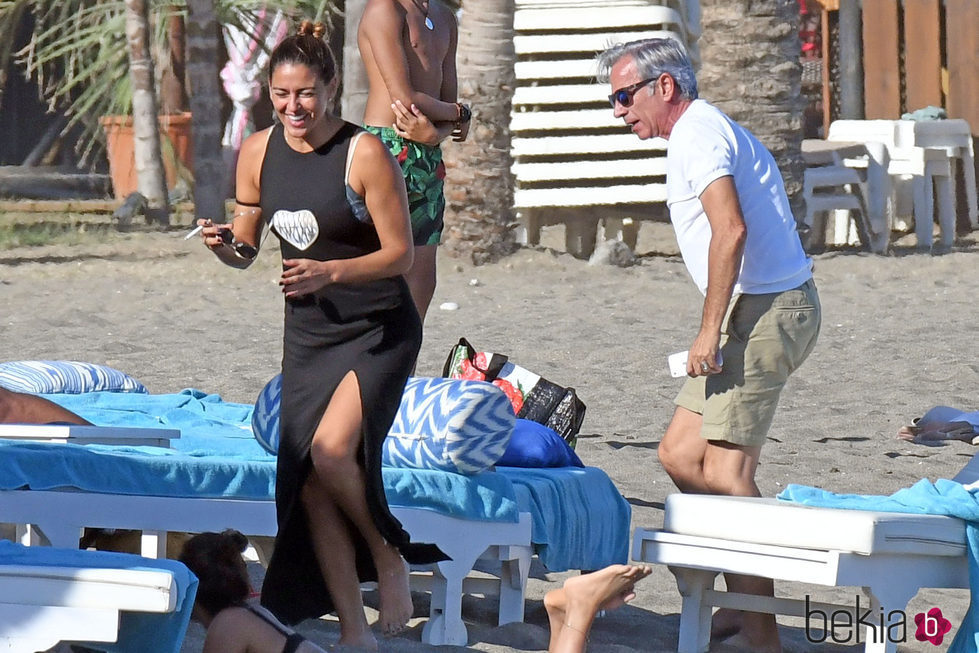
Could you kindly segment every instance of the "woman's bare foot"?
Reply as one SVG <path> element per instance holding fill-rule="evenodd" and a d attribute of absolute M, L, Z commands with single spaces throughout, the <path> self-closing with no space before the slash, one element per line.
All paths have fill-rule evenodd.
<path fill-rule="evenodd" d="M 398 551 L 393 547 L 389 547 L 393 555 L 386 555 L 387 561 L 375 560 L 378 571 L 378 592 L 380 601 L 379 610 L 379 622 L 382 633 L 386 636 L 392 636 L 404 631 L 410 618 L 413 614 L 413 605 L 410 592 L 408 567 Z"/>
<path fill-rule="evenodd" d="M 353 648 L 368 651 L 378 651 L 378 643 L 371 631 L 368 630 L 355 636 L 341 636 L 337 643 L 340 646 Z"/>
<path fill-rule="evenodd" d="M 633 599 L 635 595 L 633 588 L 636 582 L 649 575 L 652 570 L 650 566 L 612 565 L 603 569 L 567 579 L 563 588 L 566 601 L 566 610 L 570 610 L 579 605 L 590 608 L 595 612 L 601 609 L 609 610 L 614 609 Z"/>
<path fill-rule="evenodd" d="M 550 625 L 549 651 L 562 653 L 582 651 L 592 624 L 598 610 L 612 610 L 635 598 L 634 586 L 637 581 L 649 575 L 652 570 L 647 566 L 613 565 L 598 571 L 567 579 L 562 588 L 550 591 L 545 595 L 544 602 Z"/>

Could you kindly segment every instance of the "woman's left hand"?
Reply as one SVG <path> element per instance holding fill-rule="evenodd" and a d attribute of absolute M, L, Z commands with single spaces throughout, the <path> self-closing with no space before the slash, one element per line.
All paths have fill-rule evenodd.
<path fill-rule="evenodd" d="M 286 268 L 283 272 L 279 282 L 283 292 L 287 298 L 299 297 L 310 294 L 331 283 L 336 281 L 335 261 L 320 261 L 309 259 L 284 259 L 283 264 Z"/>

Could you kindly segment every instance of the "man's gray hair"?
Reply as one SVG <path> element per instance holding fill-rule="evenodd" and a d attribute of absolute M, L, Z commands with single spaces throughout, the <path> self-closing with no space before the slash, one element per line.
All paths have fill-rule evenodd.
<path fill-rule="evenodd" d="M 612 66 L 624 57 L 631 56 L 635 62 L 641 79 L 655 78 L 664 73 L 670 74 L 679 88 L 680 97 L 691 101 L 698 98 L 697 82 L 691 62 L 680 42 L 672 38 L 652 38 L 613 45 L 597 56 L 597 80 L 604 83 L 608 82 Z"/>

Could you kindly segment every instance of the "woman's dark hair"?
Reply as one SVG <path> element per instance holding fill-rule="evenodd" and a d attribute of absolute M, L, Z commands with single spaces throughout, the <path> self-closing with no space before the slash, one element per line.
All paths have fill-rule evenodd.
<path fill-rule="evenodd" d="M 276 46 L 271 55 L 269 66 L 269 80 L 279 65 L 285 63 L 305 65 L 315 72 L 324 84 L 331 83 L 336 75 L 336 65 L 334 57 L 330 49 L 322 37 L 327 32 L 324 24 L 320 22 L 314 23 L 308 20 L 302 20 L 296 34 L 287 37 Z"/>
<path fill-rule="evenodd" d="M 238 531 L 229 529 L 221 533 L 209 532 L 196 535 L 186 542 L 179 558 L 198 578 L 199 582 L 196 599 L 199 604 L 213 616 L 225 608 L 243 603 L 250 593 L 250 586 L 246 566 L 241 554 L 247 548 L 248 542 L 246 537 Z"/>

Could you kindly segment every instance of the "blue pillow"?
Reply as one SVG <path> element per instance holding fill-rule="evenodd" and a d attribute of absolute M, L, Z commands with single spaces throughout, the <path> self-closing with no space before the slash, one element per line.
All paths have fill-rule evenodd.
<path fill-rule="evenodd" d="M 39 394 L 56 394 L 61 393 L 76 394 L 101 391 L 147 393 L 145 386 L 127 374 L 104 365 L 70 361 L 16 361 L 0 363 L 0 385 L 12 391 Z"/>
<path fill-rule="evenodd" d="M 448 471 L 464 474 L 476 474 L 493 466 L 504 452 L 511 435 L 515 419 L 511 403 L 501 389 L 487 382 L 440 378 L 410 378 L 407 382 L 399 409 L 382 449 L 382 464 L 392 467 Z"/>
<path fill-rule="evenodd" d="M 553 429 L 533 421 L 524 419 L 516 419 L 513 433 L 503 455 L 496 463 L 501 466 L 542 468 L 547 467 L 584 467 L 583 463 L 567 443 Z"/>
<path fill-rule="evenodd" d="M 260 445 L 271 454 L 277 454 L 280 434 L 280 422 L 281 374 L 278 374 L 269 381 L 260 393 L 256 401 L 251 422 L 253 434 Z"/>

